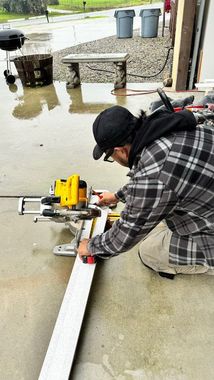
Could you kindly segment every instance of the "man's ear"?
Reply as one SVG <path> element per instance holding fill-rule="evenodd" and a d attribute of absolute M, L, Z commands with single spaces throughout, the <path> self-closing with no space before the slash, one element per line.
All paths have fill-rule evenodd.
<path fill-rule="evenodd" d="M 114 152 L 119 153 L 125 154 L 124 153 L 124 147 L 115 147 L 114 150 Z"/>
<path fill-rule="evenodd" d="M 123 149 L 123 147 L 115 147 L 114 150 L 116 152 L 121 152 L 121 149 Z"/>
<path fill-rule="evenodd" d="M 115 147 L 114 150 L 115 152 L 119 152 L 123 154 L 125 154 L 126 157 L 128 157 L 128 150 L 126 146 L 121 146 L 123 147 Z"/>

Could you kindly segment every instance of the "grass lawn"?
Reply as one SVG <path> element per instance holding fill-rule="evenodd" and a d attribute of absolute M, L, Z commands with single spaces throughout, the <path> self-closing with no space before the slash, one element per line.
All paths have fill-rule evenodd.
<path fill-rule="evenodd" d="M 120 7 L 125 7 L 137 5 L 149 4 L 158 0 L 143 0 L 145 1 L 139 0 L 86 0 L 86 4 L 85 11 L 87 12 L 95 10 L 108 9 Z M 71 10 L 81 12 L 83 11 L 83 0 L 59 0 L 60 5 L 50 5 L 50 8 L 65 10 Z M 25 14 L 9 13 L 0 6 L 0 23 L 5 23 L 13 19 L 17 19 L 22 18 L 27 19 L 33 16 L 32 14 Z M 55 12 L 49 12 L 50 17 L 56 16 L 60 16 L 64 13 L 59 13 Z"/>
<path fill-rule="evenodd" d="M 86 3 L 85 10 L 88 11 L 96 10 L 101 9 L 108 9 L 120 7 L 127 7 L 137 5 L 151 4 L 151 3 L 156 1 L 154 0 L 143 0 L 145 1 L 139 0 L 86 0 Z M 83 9 L 83 1 L 81 0 L 59 0 L 60 5 L 50 5 L 51 8 L 68 10 L 72 10 Z"/>
<path fill-rule="evenodd" d="M 31 14 L 25 14 L 9 13 L 2 8 L 0 6 L 0 23 L 8 23 L 6 22 L 14 19 L 18 19 L 22 18 L 27 19 L 34 16 Z M 59 16 L 63 15 L 62 13 L 60 14 L 56 12 L 50 12 L 49 15 L 51 17 L 55 16 Z M 45 15 L 44 16 L 45 18 Z"/>
<path fill-rule="evenodd" d="M 9 13 L 5 11 L 3 10 L 5 9 L 0 8 L 0 22 L 2 23 L 6 22 L 10 19 L 26 18 L 25 17 L 27 16 L 23 14 Z"/>

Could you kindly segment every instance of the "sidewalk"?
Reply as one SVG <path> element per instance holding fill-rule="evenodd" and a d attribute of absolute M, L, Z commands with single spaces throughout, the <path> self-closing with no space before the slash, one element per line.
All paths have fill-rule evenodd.
<path fill-rule="evenodd" d="M 52 18 L 50 18 L 50 23 L 47 23 L 46 19 L 40 18 L 23 21 L 18 20 L 10 23 L 11 28 L 20 28 L 29 39 L 23 44 L 22 52 L 25 56 L 27 54 L 50 53 L 83 43 L 92 41 L 116 35 L 116 20 L 114 17 L 115 10 L 113 9 L 93 13 L 63 16 Z M 135 30 L 140 28 L 141 22 L 141 18 L 138 16 L 140 11 L 143 7 L 138 6 L 131 9 L 135 9 L 136 16 L 134 19 L 133 27 Z M 0 77 L 3 77 L 3 72 L 5 68 L 5 51 L 0 50 Z M 15 52 L 11 51 L 11 56 L 17 56 L 21 55 L 19 50 Z M 149 6 L 156 7 L 162 7 L 163 3 L 156 3 Z M 101 18 L 95 18 L 98 16 L 104 16 Z M 160 21 L 161 23 L 162 16 L 160 16 Z"/>
<path fill-rule="evenodd" d="M 54 17 L 50 17 L 50 23 L 56 23 L 65 21 L 80 20 L 85 18 L 101 16 L 106 17 L 114 17 L 114 13 L 117 8 L 113 9 L 106 10 L 91 12 L 65 15 Z M 30 25 L 35 24 L 47 23 L 47 21 L 46 16 L 40 16 L 36 17 L 32 17 L 31 19 L 27 20 L 20 19 L 18 20 L 10 21 L 9 23 L 13 29 L 13 27 Z M 146 8 L 159 8 L 162 10 L 163 6 L 163 2 L 157 2 L 152 4 L 139 6 L 127 7 L 123 8 L 119 8 L 120 10 L 125 9 L 134 9 L 136 13 L 137 17 L 138 15 L 140 10 Z M 1 23 L 0 26 L 1 28 Z"/>

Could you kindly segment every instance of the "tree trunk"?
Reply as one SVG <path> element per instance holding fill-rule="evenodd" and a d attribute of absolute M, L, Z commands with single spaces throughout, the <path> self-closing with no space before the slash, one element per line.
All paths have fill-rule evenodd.
<path fill-rule="evenodd" d="M 59 5 L 59 0 L 48 0 L 48 4 L 51 5 Z"/>
<path fill-rule="evenodd" d="M 47 0 L 5 0 L 3 6 L 8 12 L 10 12 L 28 14 L 40 15 L 44 13 L 47 8 Z"/>

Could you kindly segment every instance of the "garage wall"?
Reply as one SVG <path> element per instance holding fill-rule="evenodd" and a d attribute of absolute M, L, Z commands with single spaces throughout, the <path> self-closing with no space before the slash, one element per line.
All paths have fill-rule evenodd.
<path fill-rule="evenodd" d="M 198 73 L 198 79 L 200 82 L 205 80 L 206 79 L 214 79 L 214 56 L 213 52 L 214 40 L 214 1 L 212 0 L 211 1 L 207 1 L 206 8 L 205 17 L 204 15 L 203 32 L 203 36 L 201 48 L 201 59 L 200 70 Z"/>

